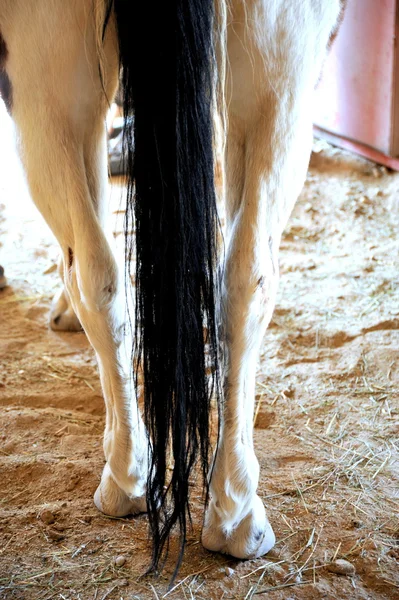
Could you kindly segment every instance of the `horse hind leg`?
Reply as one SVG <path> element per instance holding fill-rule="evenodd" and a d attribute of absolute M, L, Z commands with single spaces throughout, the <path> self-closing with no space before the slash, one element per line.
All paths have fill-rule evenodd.
<path fill-rule="evenodd" d="M 339 12 L 339 1 L 322 4 L 281 0 L 275 2 L 274 11 L 268 11 L 269 2 L 256 2 L 257 12 L 251 13 L 253 3 L 247 2 L 247 11 L 241 14 L 242 3 L 237 1 L 229 36 L 229 50 L 232 87 L 228 95 L 228 134 L 226 152 L 226 181 L 227 245 L 222 304 L 222 330 L 226 347 L 225 393 L 219 447 L 215 460 L 210 487 L 210 502 L 206 512 L 202 538 L 203 545 L 210 550 L 223 552 L 239 558 L 254 558 L 263 555 L 274 545 L 275 537 L 266 516 L 263 504 L 257 493 L 259 466 L 253 445 L 253 423 L 256 365 L 264 333 L 274 309 L 278 278 L 278 250 L 283 229 L 305 179 L 312 142 L 312 103 L 313 93 L 329 37 Z M 263 34 L 261 39 L 250 24 L 262 19 Z"/>
<path fill-rule="evenodd" d="M 105 177 L 107 170 L 107 164 L 103 123 L 99 120 L 101 124 L 100 129 L 96 128 L 96 123 L 91 123 L 89 130 L 86 133 L 83 150 L 85 169 L 87 182 L 92 199 L 98 199 L 103 197 L 106 192 L 107 184 Z M 73 309 L 69 294 L 64 284 L 54 297 L 50 313 L 50 327 L 55 331 L 82 331 L 82 326 Z M 98 201 L 95 205 L 96 214 L 103 226 L 106 226 L 103 206 Z M 60 276 L 63 282 L 63 275 L 65 270 L 62 255 L 59 261 L 58 269 Z"/>
<path fill-rule="evenodd" d="M 98 73 L 98 65 L 88 3 L 54 3 L 51 10 L 51 31 L 48 11 L 38 3 L 29 3 L 21 21 L 20 36 L 9 45 L 9 74 L 13 89 L 13 118 L 19 131 L 20 149 L 32 197 L 59 242 L 62 251 L 64 284 L 72 307 L 96 352 L 106 407 L 106 424 L 103 444 L 106 462 L 100 485 L 95 495 L 95 504 L 104 512 L 117 516 L 146 510 L 145 494 L 147 478 L 148 441 L 143 422 L 134 399 L 131 358 L 132 342 L 127 313 L 124 279 L 114 255 L 111 238 L 107 238 L 102 221 L 106 184 L 104 128 L 107 103 Z M 105 48 L 109 57 L 107 65 L 107 97 L 112 98 L 118 82 L 118 65 L 116 47 Z M 54 36 L 61 43 L 53 45 Z M 68 48 L 68 55 L 62 52 L 62 48 Z M 40 41 L 34 36 L 40 31 Z M 47 68 L 43 77 L 43 63 Z"/>
<path fill-rule="evenodd" d="M 108 183 L 106 174 L 108 169 L 106 138 L 104 131 L 103 114 L 95 115 L 94 111 L 94 118 L 93 122 L 89 123 L 85 133 L 83 147 L 83 155 L 87 185 L 91 196 L 96 215 L 104 229 L 107 225 L 106 220 L 106 214 L 104 202 L 100 200 L 105 198 Z M 65 285 L 57 292 L 53 300 L 50 315 L 50 328 L 57 331 L 82 331 L 82 326 L 78 318 L 73 309 L 70 297 Z M 64 271 L 63 259 L 61 256 L 58 269 L 62 280 Z"/>

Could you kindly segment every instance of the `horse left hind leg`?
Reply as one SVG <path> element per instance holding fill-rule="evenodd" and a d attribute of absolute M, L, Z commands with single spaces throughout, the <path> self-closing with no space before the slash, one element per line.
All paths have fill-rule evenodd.
<path fill-rule="evenodd" d="M 92 124 L 93 129 L 89 131 L 84 143 L 84 159 L 87 182 L 92 199 L 103 199 L 106 192 L 107 184 L 104 175 L 108 169 L 103 129 L 103 123 L 99 122 L 99 131 L 94 131 L 95 123 Z M 82 326 L 74 311 L 65 283 L 54 297 L 50 313 L 50 327 L 55 331 L 82 331 Z M 95 207 L 96 213 L 102 224 L 105 225 L 106 216 L 102 206 L 96 202 Z M 58 271 L 63 284 L 65 270 L 63 257 L 61 255 L 58 266 Z"/>
<path fill-rule="evenodd" d="M 76 11 L 84 11 L 83 3 L 58 3 L 52 6 L 52 27 L 59 32 L 60 43 L 53 46 L 54 30 L 48 32 L 48 13 L 35 4 L 27 6 L 28 13 L 20 22 L 21 34 L 14 44 L 10 35 L 8 72 L 13 88 L 12 115 L 19 131 L 20 149 L 32 197 L 60 244 L 63 256 L 64 284 L 74 310 L 96 352 L 106 407 L 106 421 L 104 444 L 106 463 L 100 485 L 95 494 L 95 503 L 101 511 L 117 516 L 146 510 L 145 493 L 147 477 L 148 440 L 138 408 L 134 401 L 131 359 L 132 344 L 123 278 L 101 222 L 106 188 L 105 145 L 105 117 L 107 106 L 98 72 L 98 62 L 88 13 L 78 15 Z M 112 98 L 118 79 L 117 53 L 111 49 L 107 77 L 108 84 L 107 95 Z M 40 41 L 34 37 L 34 31 L 41 32 Z M 68 48 L 68 55 L 62 54 L 62 48 Z"/>
<path fill-rule="evenodd" d="M 147 477 L 147 440 L 144 428 L 138 409 L 134 404 L 134 390 L 131 375 L 131 354 L 132 344 L 130 328 L 128 322 L 123 273 L 120 273 L 111 248 L 98 219 L 87 182 L 84 164 L 79 157 L 83 149 L 73 143 L 66 143 L 56 162 L 48 167 L 54 172 L 51 180 L 43 178 L 37 151 L 35 158 L 22 126 L 21 134 L 29 183 L 36 203 L 59 240 L 63 254 L 64 274 L 64 284 L 74 310 L 96 352 L 106 407 L 106 425 L 104 437 L 104 451 L 107 462 L 100 485 L 95 496 L 96 506 L 104 512 L 115 515 L 145 511 L 145 489 Z M 56 202 L 58 224 L 50 218 L 54 208 L 46 200 L 64 195 L 66 202 Z M 58 145 L 47 128 L 46 143 Z M 63 172 L 58 181 L 58 164 L 63 164 Z M 66 181 L 65 192 L 61 187 L 62 178 Z"/>

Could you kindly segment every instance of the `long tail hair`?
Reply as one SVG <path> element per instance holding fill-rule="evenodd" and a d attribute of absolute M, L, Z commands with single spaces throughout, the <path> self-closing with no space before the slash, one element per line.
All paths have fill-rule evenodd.
<path fill-rule="evenodd" d="M 148 513 L 153 544 L 152 569 L 157 569 L 167 553 L 171 531 L 177 524 L 180 534 L 180 550 L 175 575 L 179 567 L 185 546 L 187 526 L 190 519 L 189 495 L 190 475 L 198 457 L 206 492 L 210 449 L 210 405 L 212 393 L 219 391 L 215 305 L 216 287 L 215 277 L 217 213 L 214 183 L 212 113 L 215 56 L 213 40 L 214 17 L 212 0 L 112 0 L 116 20 L 122 75 L 123 106 L 126 119 L 125 141 L 128 184 L 126 230 L 135 224 L 136 246 L 136 298 L 135 369 L 143 373 L 145 418 L 152 446 L 147 492 Z M 167 476 L 170 465 L 174 472 Z"/>

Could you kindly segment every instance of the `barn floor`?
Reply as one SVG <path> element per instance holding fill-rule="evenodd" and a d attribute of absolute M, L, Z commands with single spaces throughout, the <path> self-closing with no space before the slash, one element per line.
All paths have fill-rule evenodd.
<path fill-rule="evenodd" d="M 257 380 L 255 445 L 261 468 L 260 491 L 278 539 L 275 549 L 263 559 L 244 562 L 206 552 L 199 542 L 201 515 L 199 495 L 194 489 L 194 526 L 176 586 L 168 595 L 169 599 L 293 599 L 399 599 L 399 485 L 398 470 L 399 406 L 399 238 L 399 176 L 317 141 L 306 185 L 286 230 L 281 249 L 281 284 L 276 311 L 264 342 Z M 97 512 L 91 500 L 102 470 L 103 403 L 93 354 L 84 334 L 53 333 L 47 326 L 49 305 L 60 283 L 55 268 L 58 252 L 54 239 L 31 203 L 12 148 L 10 123 L 0 108 L 0 263 L 5 266 L 10 285 L 0 293 L 0 599 L 130 600 L 165 597 L 171 564 L 160 578 L 141 578 L 149 559 L 146 517 L 110 519 Z M 355 574 L 332 573 L 331 561 L 346 558 Z"/>

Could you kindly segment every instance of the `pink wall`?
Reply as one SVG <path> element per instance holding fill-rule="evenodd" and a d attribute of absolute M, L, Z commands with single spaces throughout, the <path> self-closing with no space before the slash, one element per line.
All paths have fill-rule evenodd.
<path fill-rule="evenodd" d="M 315 125 L 331 132 L 373 147 L 386 154 L 390 154 L 393 113 L 392 108 L 393 88 L 396 0 L 349 0 L 343 24 L 332 49 L 326 61 L 322 78 L 317 89 Z"/>

